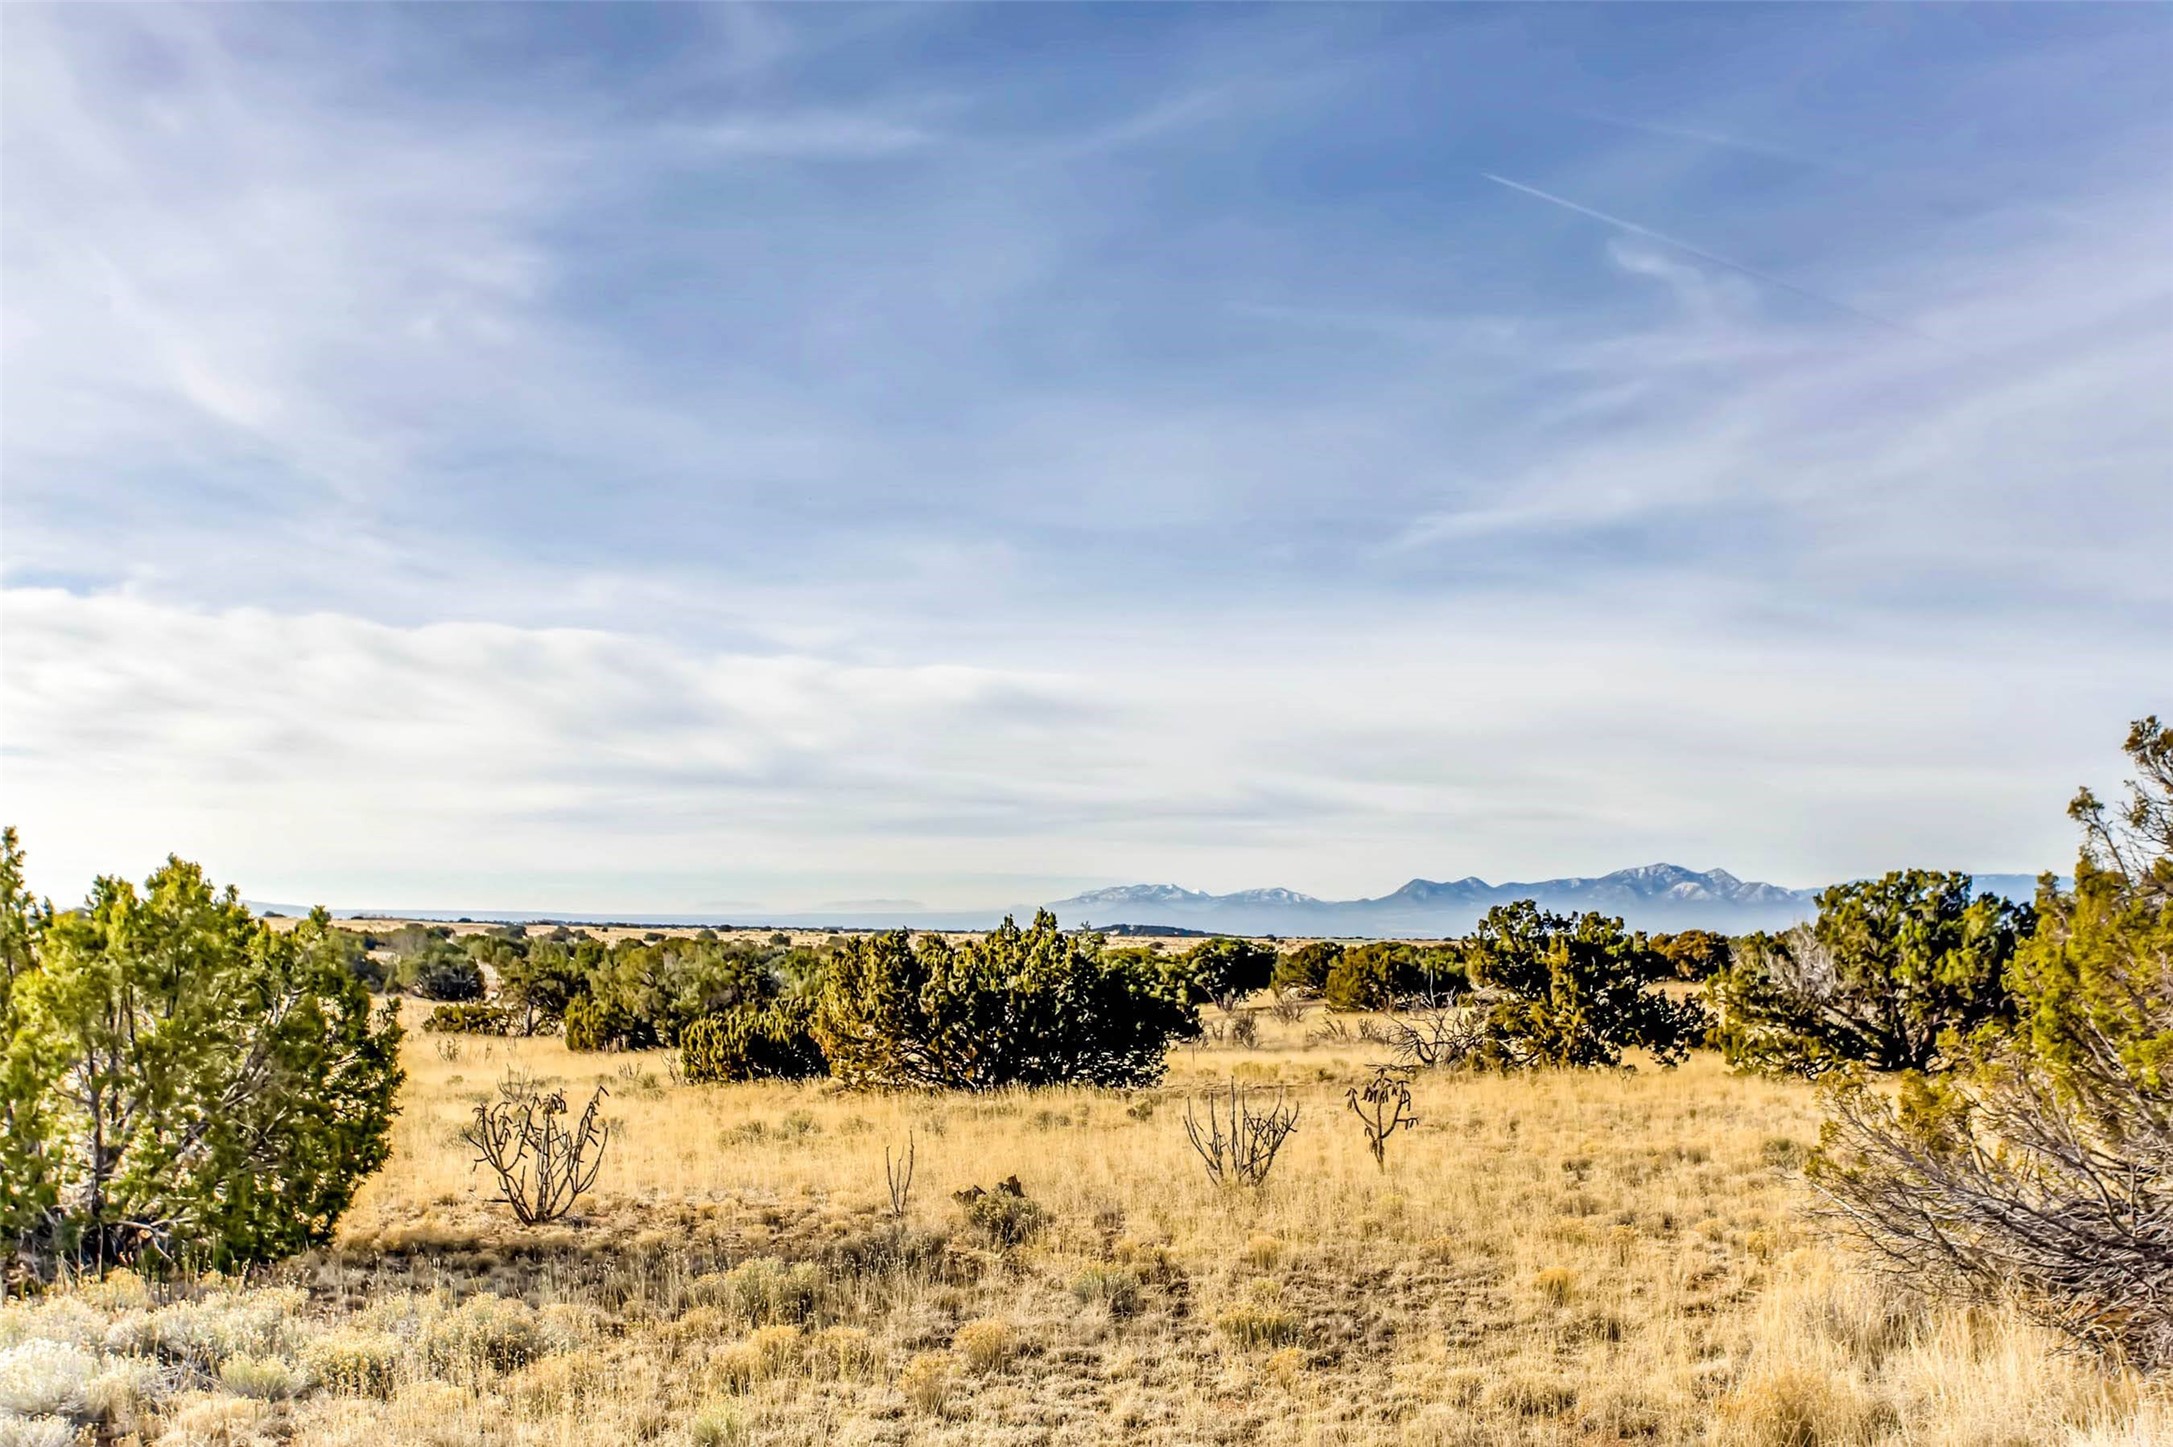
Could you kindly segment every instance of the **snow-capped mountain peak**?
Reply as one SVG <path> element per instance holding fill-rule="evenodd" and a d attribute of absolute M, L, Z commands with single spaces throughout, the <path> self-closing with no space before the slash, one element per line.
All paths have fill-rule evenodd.
<path fill-rule="evenodd" d="M 1052 905 L 1060 916 L 1102 923 L 1169 924 L 1255 934 L 1436 935 L 1462 932 L 1491 906 L 1527 898 L 1558 912 L 1596 911 L 1621 916 L 1635 929 L 1702 927 L 1728 931 L 1781 926 L 1809 916 L 1814 892 L 1743 880 L 1725 870 L 1698 871 L 1663 862 L 1625 869 L 1597 877 L 1573 877 L 1495 885 L 1474 875 L 1447 882 L 1416 877 L 1386 896 L 1339 901 L 1324 900 L 1285 888 L 1254 889 L 1219 895 L 1168 885 L 1121 886 L 1088 891 Z"/>

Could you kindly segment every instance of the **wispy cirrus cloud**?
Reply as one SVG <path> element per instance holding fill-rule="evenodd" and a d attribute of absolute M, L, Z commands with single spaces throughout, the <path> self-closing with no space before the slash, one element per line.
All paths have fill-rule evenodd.
<path fill-rule="evenodd" d="M 1601 222 L 1633 236 L 1664 245 L 1706 263 L 1719 266 L 1865 321 L 1898 332 L 1912 332 L 1911 327 L 1790 281 L 1771 272 L 1720 255 L 1651 227 L 1611 215 L 1517 181 L 1489 173 L 1481 173 L 1484 179 L 1530 197 Z"/>
<path fill-rule="evenodd" d="M 939 136 L 921 126 L 881 116 L 813 113 L 786 113 L 721 118 L 665 131 L 665 138 L 694 152 L 727 157 L 755 157 L 787 160 L 883 158 L 935 144 Z"/>

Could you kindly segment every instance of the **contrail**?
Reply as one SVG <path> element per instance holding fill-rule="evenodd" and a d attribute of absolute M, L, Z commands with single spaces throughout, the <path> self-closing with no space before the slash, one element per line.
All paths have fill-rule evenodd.
<path fill-rule="evenodd" d="M 1775 287 L 1889 330 L 1920 337 L 1925 335 L 1901 323 L 1867 312 L 1840 300 L 1812 291 L 1778 276 L 1713 253 L 1645 226 L 1605 213 L 1501 176 L 1481 172 L 1484 179 L 1610 225 L 1628 233 L 1662 244 L 1709 263 L 1733 270 Z"/>
<path fill-rule="evenodd" d="M 1762 141 L 1668 123 L 1642 120 L 1591 110 L 1574 110 L 1566 113 L 1579 118 L 1618 128 L 1672 139 L 1685 140 L 1713 147 L 1780 161 L 1805 168 L 1860 178 L 1874 174 L 1867 169 Z"/>

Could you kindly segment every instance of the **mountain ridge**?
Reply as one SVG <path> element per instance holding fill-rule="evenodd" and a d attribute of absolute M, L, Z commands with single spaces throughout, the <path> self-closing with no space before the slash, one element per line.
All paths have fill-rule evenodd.
<path fill-rule="evenodd" d="M 1727 933 L 1783 927 L 1812 917 L 1819 888 L 1796 888 L 1740 878 L 1724 869 L 1696 870 L 1664 862 L 1617 870 L 1607 874 L 1493 884 L 1475 875 L 1445 882 L 1415 877 L 1387 895 L 1331 901 L 1280 888 L 1252 889 L 1219 895 L 1170 884 L 1117 886 L 1086 891 L 1049 905 L 1061 915 L 1110 926 L 1144 922 L 1150 910 L 1155 919 L 1238 934 L 1406 935 L 1435 936 L 1463 933 L 1492 906 L 1528 898 L 1556 912 L 1580 913 L 1589 910 L 1623 917 L 1631 927 L 1652 930 L 1705 928 Z M 2028 875 L 1977 875 L 1978 890 L 2028 897 Z"/>

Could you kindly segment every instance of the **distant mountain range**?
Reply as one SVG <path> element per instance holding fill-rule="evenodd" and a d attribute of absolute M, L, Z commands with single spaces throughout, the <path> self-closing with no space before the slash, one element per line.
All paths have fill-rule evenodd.
<path fill-rule="evenodd" d="M 1705 928 L 1728 934 L 1782 927 L 1814 916 L 1816 891 L 1739 879 L 1724 870 L 1696 871 L 1670 864 L 1654 864 L 1597 876 L 1494 885 L 1475 877 L 1446 882 L 1417 879 L 1382 897 L 1332 902 L 1280 887 L 1217 895 L 1169 885 L 1133 885 L 1091 890 L 1047 905 L 1067 928 L 1090 924 L 1114 934 L 1146 933 L 1437 938 L 1464 933 L 1491 906 L 1527 898 L 1562 913 L 1595 910 L 1624 918 L 1631 928 L 1653 931 Z M 1032 914 L 1034 904 L 971 910 L 927 910 L 908 900 L 843 901 L 822 911 L 772 913 L 754 907 L 739 914 L 607 914 L 513 910 L 333 910 L 340 917 L 657 926 L 714 926 L 975 931 L 989 929 L 1008 911 L 1023 920 Z M 2035 876 L 2012 874 L 1975 875 L 1977 890 L 2026 901 L 2034 896 Z M 252 903 L 253 908 L 293 915 L 307 912 L 297 904 Z"/>
<path fill-rule="evenodd" d="M 1050 905 L 1066 924 L 1116 925 L 1161 922 L 1231 934 L 1437 937 L 1463 933 L 1492 906 L 1529 898 L 1558 913 L 1596 911 L 1621 917 L 1633 928 L 1649 930 L 1709 929 L 1725 933 L 1783 927 L 1815 915 L 1816 888 L 1797 889 L 1740 879 L 1724 870 L 1696 871 L 1663 862 L 1602 875 L 1494 885 L 1476 877 L 1446 882 L 1414 879 L 1387 896 L 1331 902 L 1279 887 L 1218 895 L 1167 885 L 1131 885 L 1088 891 Z M 1979 891 L 2028 900 L 2035 889 L 2033 876 L 1983 875 L 1975 878 Z"/>

